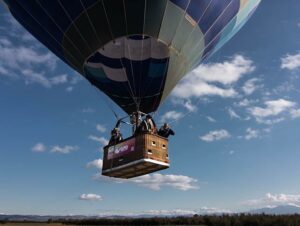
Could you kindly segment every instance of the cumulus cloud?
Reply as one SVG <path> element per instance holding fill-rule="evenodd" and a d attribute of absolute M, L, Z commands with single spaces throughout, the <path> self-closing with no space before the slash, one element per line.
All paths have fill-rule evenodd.
<path fill-rule="evenodd" d="M 299 118 L 300 116 L 300 109 L 292 109 L 290 112 L 292 118 Z"/>
<path fill-rule="evenodd" d="M 40 142 L 36 144 L 31 148 L 33 149 L 30 149 L 34 152 L 45 152 L 46 150 L 46 146 L 42 143 Z"/>
<path fill-rule="evenodd" d="M 294 70 L 300 68 L 300 52 L 298 53 L 293 55 L 289 54 L 288 54 L 285 56 L 281 58 L 281 68 L 283 69 Z"/>
<path fill-rule="evenodd" d="M 89 201 L 101 201 L 102 199 L 103 198 L 99 195 L 95 194 L 82 194 L 79 198 L 80 200 Z"/>
<path fill-rule="evenodd" d="M 53 153 L 68 154 L 75 151 L 79 149 L 79 147 L 77 146 L 73 146 L 67 145 L 62 147 L 57 145 L 56 145 L 52 147 L 50 151 L 51 152 Z"/>
<path fill-rule="evenodd" d="M 274 100 L 266 101 L 265 103 L 266 107 L 265 108 L 259 107 L 255 107 L 249 108 L 250 113 L 255 117 L 258 118 L 265 118 L 270 116 L 274 116 L 278 115 L 283 112 L 289 110 L 295 106 L 296 104 L 297 103 L 293 102 L 283 99 L 277 99 L 279 100 Z"/>
<path fill-rule="evenodd" d="M 103 137 L 99 137 L 92 135 L 91 135 L 87 138 L 89 139 L 100 143 L 101 145 L 106 146 L 107 145 L 109 141 L 105 138 Z"/>
<path fill-rule="evenodd" d="M 102 133 L 106 132 L 106 127 L 104 125 L 98 124 L 97 123 L 96 128 L 97 130 Z"/>
<path fill-rule="evenodd" d="M 165 216 L 181 216 L 198 214 L 201 215 L 217 214 L 224 213 L 232 213 L 232 211 L 226 209 L 222 209 L 214 207 L 202 207 L 198 209 L 179 209 L 161 210 L 153 210 L 145 211 L 144 214 L 156 215 Z"/>
<path fill-rule="evenodd" d="M 97 168 L 98 170 L 102 170 L 103 162 L 103 160 L 101 159 L 96 159 L 92 161 L 88 163 L 87 163 L 86 167 L 89 168 Z"/>
<path fill-rule="evenodd" d="M 247 95 L 250 95 L 259 88 L 263 87 L 261 86 L 263 85 L 257 85 L 257 83 L 261 80 L 257 78 L 252 78 L 245 82 L 244 86 L 242 88 L 243 92 Z"/>
<path fill-rule="evenodd" d="M 51 53 L 50 52 L 44 53 L 35 49 L 31 46 L 27 47 L 23 46 L 7 45 L 0 45 L 0 65 L 5 68 L 8 69 L 15 71 L 21 71 L 25 69 L 31 69 L 34 67 L 38 65 L 42 65 L 53 71 L 56 67 L 57 62 L 57 58 Z"/>
<path fill-rule="evenodd" d="M 233 120 L 233 118 L 240 119 L 241 118 L 233 109 L 229 108 L 228 111 L 228 113 L 231 119 L 232 118 Z"/>
<path fill-rule="evenodd" d="M 256 100 L 250 100 L 246 98 L 242 100 L 236 103 L 235 102 L 235 106 L 242 107 L 246 107 L 250 105 L 255 103 L 256 102 L 258 101 Z"/>
<path fill-rule="evenodd" d="M 161 117 L 160 121 L 162 122 L 166 122 L 172 120 L 176 120 L 174 121 L 181 119 L 179 118 L 183 117 L 183 113 L 176 111 L 169 111 L 165 113 L 161 116 Z"/>
<path fill-rule="evenodd" d="M 196 112 L 197 110 L 197 106 L 193 104 L 191 100 L 189 99 L 184 99 L 175 98 L 171 99 L 172 103 L 176 105 L 180 105 L 182 106 L 190 112 Z"/>
<path fill-rule="evenodd" d="M 233 97 L 237 95 L 237 93 L 232 87 L 228 87 L 239 80 L 242 76 L 253 72 L 255 68 L 252 61 L 248 59 L 241 55 L 235 55 L 230 61 L 226 61 L 222 63 L 209 64 L 200 66 L 184 78 L 174 89 L 173 94 L 175 97 L 184 98 L 196 97 L 205 96 L 210 96 Z"/>
<path fill-rule="evenodd" d="M 205 135 L 201 136 L 200 139 L 204 141 L 209 142 L 225 139 L 230 138 L 231 136 L 229 132 L 226 130 L 223 129 L 219 130 L 211 131 Z"/>
<path fill-rule="evenodd" d="M 143 212 L 145 213 L 145 214 L 165 216 L 170 216 L 191 215 L 198 214 L 199 212 L 195 210 L 181 209 L 174 209 L 170 210 L 151 210 Z"/>
<path fill-rule="evenodd" d="M 215 122 L 217 121 L 213 118 L 209 116 L 205 117 L 211 122 Z"/>
<path fill-rule="evenodd" d="M 96 180 L 104 181 L 102 180 L 110 181 L 118 183 L 129 183 L 136 184 L 136 185 L 148 188 L 152 190 L 159 190 L 163 187 L 169 187 L 180 190 L 185 191 L 193 189 L 197 189 L 199 187 L 195 184 L 197 183 L 197 179 L 182 175 L 174 175 L 170 174 L 168 175 L 164 175 L 157 173 L 153 173 L 155 174 L 150 174 L 134 178 L 129 179 L 125 179 L 111 178 L 105 177 L 100 174 L 96 174 L 94 177 L 95 181 Z"/>
<path fill-rule="evenodd" d="M 63 84 L 68 82 L 68 78 L 67 74 L 63 74 L 61 75 L 55 76 L 49 79 L 49 82 L 53 85 Z"/>
<path fill-rule="evenodd" d="M 237 92 L 232 88 L 222 88 L 218 87 L 215 85 L 209 84 L 201 80 L 197 81 L 197 77 L 194 77 L 190 76 L 183 79 L 182 83 L 178 84 L 175 88 L 172 94 L 176 97 L 183 98 L 187 98 L 205 96 L 214 96 L 229 97 L 233 97 L 237 95 Z"/>
<path fill-rule="evenodd" d="M 55 75 L 55 71 L 57 67 L 58 59 L 53 53 L 47 50 L 30 34 L 8 13 L 0 16 L 5 25 L 5 32 L 2 33 L 3 27 L 0 27 L 0 75 L 3 75 L 8 78 L 24 80 L 26 84 L 38 84 L 51 89 L 52 86 L 64 84 L 77 84 L 78 78 L 71 79 L 69 80 L 67 74 Z M 71 86 L 65 89 L 71 92 Z M 54 76 L 47 76 L 50 74 L 54 74 Z"/>
<path fill-rule="evenodd" d="M 258 138 L 260 133 L 259 130 L 256 130 L 251 128 L 247 128 L 246 131 L 245 139 L 248 140 L 256 138 Z"/>
<path fill-rule="evenodd" d="M 244 202 L 245 204 L 253 206 L 272 206 L 293 204 L 294 205 L 300 205 L 300 195 L 281 194 L 275 194 L 267 193 L 264 197 L 256 199 L 248 200 Z"/>

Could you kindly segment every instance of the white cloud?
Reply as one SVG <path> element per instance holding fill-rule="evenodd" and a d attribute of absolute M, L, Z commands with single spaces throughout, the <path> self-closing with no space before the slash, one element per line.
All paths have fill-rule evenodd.
<path fill-rule="evenodd" d="M 278 118 L 270 119 L 260 118 L 256 118 L 256 120 L 257 122 L 262 124 L 271 125 L 279 123 L 285 120 L 285 119 L 284 117 L 280 117 Z"/>
<path fill-rule="evenodd" d="M 109 141 L 105 138 L 103 137 L 99 137 L 92 135 L 91 135 L 87 138 L 89 139 L 100 143 L 101 145 L 106 146 L 107 145 Z"/>
<path fill-rule="evenodd" d="M 229 132 L 226 130 L 222 129 L 220 130 L 210 131 L 209 133 L 205 135 L 200 137 L 201 140 L 208 142 L 217 141 L 215 140 L 220 140 L 228 138 L 232 137 L 231 136 Z"/>
<path fill-rule="evenodd" d="M 12 42 L 6 38 L 4 37 L 0 37 L 0 45 L 5 46 L 11 46 L 12 44 Z"/>
<path fill-rule="evenodd" d="M 68 78 L 67 74 L 64 74 L 60 75 L 53 77 L 49 79 L 50 83 L 53 85 L 63 84 L 68 82 Z"/>
<path fill-rule="evenodd" d="M 10 75 L 9 71 L 0 65 L 0 75 L 3 75 L 10 76 Z"/>
<path fill-rule="evenodd" d="M 101 159 L 96 159 L 92 161 L 88 163 L 87 163 L 86 167 L 89 168 L 97 168 L 98 170 L 102 170 L 103 162 L 103 160 Z"/>
<path fill-rule="evenodd" d="M 154 210 L 144 211 L 144 214 L 156 215 L 165 216 L 181 216 L 198 214 L 203 215 L 215 214 L 226 213 L 231 213 L 233 212 L 229 210 L 212 207 L 202 207 L 199 209 L 180 209 L 162 210 Z"/>
<path fill-rule="evenodd" d="M 197 106 L 193 104 L 191 100 L 190 99 L 186 99 L 172 98 L 171 100 L 174 105 L 180 105 L 187 109 L 190 112 L 196 112 L 197 110 Z"/>
<path fill-rule="evenodd" d="M 211 214 L 224 213 L 232 213 L 232 211 L 227 209 L 222 209 L 214 207 L 201 207 L 199 213 L 203 215 Z"/>
<path fill-rule="evenodd" d="M 70 84 L 75 85 L 79 82 L 83 80 L 83 77 L 79 74 L 77 72 L 74 74 L 75 75 L 71 77 L 71 79 Z"/>
<path fill-rule="evenodd" d="M 48 78 L 44 75 L 46 73 L 42 72 L 36 72 L 30 69 L 25 69 L 20 72 L 23 74 L 25 80 L 25 84 L 31 84 L 36 83 L 41 85 L 47 88 L 51 88 L 53 85 L 57 85 L 66 83 L 67 81 L 67 75 L 65 74 Z"/>
<path fill-rule="evenodd" d="M 49 69 L 53 71 L 56 67 L 57 59 L 53 54 L 49 52 L 45 53 L 39 52 L 35 49 L 33 47 L 17 46 L 14 45 L 10 46 L 6 46 L 0 45 L 0 65 L 5 68 L 14 70 L 18 70 L 20 71 L 26 69 L 31 69 L 35 66 L 40 65 L 46 66 Z"/>
<path fill-rule="evenodd" d="M 67 93 L 68 92 L 72 92 L 74 88 L 75 87 L 69 86 L 66 88 Z"/>
<path fill-rule="evenodd" d="M 165 113 L 161 116 L 161 117 L 160 121 L 162 122 L 166 122 L 172 120 L 176 120 L 174 121 L 181 119 L 179 118 L 183 117 L 183 113 L 175 111 L 169 111 Z"/>
<path fill-rule="evenodd" d="M 300 109 L 292 109 L 290 112 L 292 118 L 299 118 L 300 116 Z"/>
<path fill-rule="evenodd" d="M 82 113 L 93 113 L 96 111 L 92 108 L 84 108 L 83 110 L 82 108 Z"/>
<path fill-rule="evenodd" d="M 239 80 L 242 76 L 253 72 L 255 68 L 252 61 L 248 59 L 241 55 L 235 55 L 230 61 L 226 61 L 222 63 L 209 64 L 200 66 L 184 78 L 174 89 L 173 94 L 175 97 L 184 98 L 196 97 L 205 96 L 210 96 L 214 95 L 224 97 L 233 97 L 237 95 L 236 91 L 232 88 L 228 88 L 220 87 L 219 85 L 227 86 L 231 85 Z M 218 85 L 211 83 L 217 83 Z"/>
<path fill-rule="evenodd" d="M 174 90 L 173 93 L 174 96 L 180 98 L 187 98 L 205 96 L 214 96 L 229 97 L 233 97 L 237 95 L 236 91 L 234 89 L 230 88 L 226 89 L 227 88 L 221 88 L 214 85 L 209 84 L 201 80 L 197 79 L 197 77 L 188 76 L 183 79 L 182 82 L 177 85 Z"/>
<path fill-rule="evenodd" d="M 277 99 L 279 100 L 266 101 L 265 103 L 266 107 L 265 108 L 259 107 L 255 107 L 249 108 L 250 113 L 256 118 L 260 118 L 258 119 L 265 118 L 271 116 L 275 116 L 285 111 L 287 111 L 294 107 L 296 104 L 297 103 L 286 100 L 282 99 Z"/>
<path fill-rule="evenodd" d="M 282 205 L 287 205 L 289 204 L 300 205 L 300 195 L 279 194 L 274 194 L 268 193 L 264 197 L 256 199 L 248 200 L 245 202 L 244 203 L 248 205 L 255 206 L 268 206 L 273 205 L 271 206 Z"/>
<path fill-rule="evenodd" d="M 24 75 L 26 85 L 27 84 L 37 83 L 47 88 L 49 88 L 51 87 L 51 83 L 50 82 L 44 75 L 44 73 L 38 73 L 28 69 L 24 69 L 26 70 L 22 70 L 22 74 Z"/>
<path fill-rule="evenodd" d="M 230 118 L 234 118 L 239 119 L 241 118 L 233 109 L 229 108 L 228 111 L 228 115 L 229 113 Z"/>
<path fill-rule="evenodd" d="M 79 198 L 80 200 L 91 201 L 101 201 L 102 199 L 103 198 L 99 195 L 95 194 L 82 194 Z"/>
<path fill-rule="evenodd" d="M 197 214 L 199 213 L 195 210 L 181 209 L 175 209 L 171 210 L 153 210 L 145 211 L 144 214 L 156 215 L 157 217 L 157 215 L 164 216 L 170 216 L 191 215 Z"/>
<path fill-rule="evenodd" d="M 230 60 L 232 61 L 226 61 L 222 63 L 218 63 L 205 65 L 200 66 L 196 69 L 193 72 L 196 76 L 207 82 L 217 82 L 226 85 L 228 85 L 238 81 L 243 75 L 248 74 L 254 71 L 255 67 L 253 66 L 253 62 L 250 60 L 241 55 L 236 55 Z"/>
<path fill-rule="evenodd" d="M 281 58 L 281 68 L 283 69 L 294 70 L 300 68 L 300 53 L 294 55 L 288 54 L 285 56 Z"/>
<path fill-rule="evenodd" d="M 46 150 L 46 146 L 42 143 L 40 142 L 36 144 L 31 148 L 33 149 L 30 149 L 34 152 L 45 152 Z"/>
<path fill-rule="evenodd" d="M 217 121 L 213 118 L 209 116 L 207 116 L 207 119 L 211 122 L 215 122 Z"/>
<path fill-rule="evenodd" d="M 65 145 L 67 146 L 61 147 L 57 145 L 56 145 L 52 147 L 50 151 L 50 152 L 55 153 L 68 154 L 79 149 L 79 147 L 75 146 Z"/>
<path fill-rule="evenodd" d="M 257 90 L 257 89 L 262 87 L 262 85 L 257 85 L 256 83 L 260 81 L 260 79 L 256 78 L 252 78 L 245 82 L 244 87 L 243 85 L 242 89 L 246 95 L 250 95 L 251 94 L 256 90 Z"/>
<path fill-rule="evenodd" d="M 193 105 L 192 101 L 188 99 L 189 100 L 186 100 L 183 104 L 184 107 L 190 112 L 196 112 L 197 110 L 197 106 L 195 105 Z"/>
<path fill-rule="evenodd" d="M 153 173 L 155 174 L 150 174 L 134 178 L 128 179 L 121 179 L 105 177 L 100 174 L 96 174 L 94 177 L 95 180 L 106 180 L 118 183 L 131 183 L 154 190 L 159 190 L 163 187 L 169 187 L 180 190 L 185 191 L 199 188 L 196 186 L 197 180 L 195 179 L 187 176 L 179 175 L 164 175 L 157 173 Z"/>
<path fill-rule="evenodd" d="M 254 104 L 258 102 L 258 100 L 256 99 L 252 100 L 254 99 L 250 99 L 250 100 L 246 98 L 238 102 L 235 102 L 234 105 L 240 107 L 247 107 Z"/>
<path fill-rule="evenodd" d="M 236 152 L 234 150 L 230 150 L 229 153 L 229 155 L 232 155 Z"/>
<path fill-rule="evenodd" d="M 96 127 L 97 130 L 102 133 L 106 132 L 106 127 L 100 124 L 97 124 Z"/>
<path fill-rule="evenodd" d="M 245 139 L 248 140 L 256 138 L 260 137 L 259 136 L 259 132 L 260 134 L 259 130 L 256 130 L 251 128 L 247 128 L 246 131 Z"/>

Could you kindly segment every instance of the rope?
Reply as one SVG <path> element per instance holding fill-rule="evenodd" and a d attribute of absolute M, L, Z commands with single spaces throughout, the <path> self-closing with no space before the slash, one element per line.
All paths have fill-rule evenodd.
<path fill-rule="evenodd" d="M 120 62 L 122 66 L 123 71 L 126 76 L 127 80 L 128 86 L 130 90 L 128 91 L 127 87 L 125 86 L 127 90 L 127 91 L 132 99 L 133 101 L 136 105 L 137 107 L 137 103 L 129 80 L 124 66 L 121 58 L 119 58 Z M 104 1 L 102 0 L 102 4 L 105 12 L 106 19 L 108 24 L 112 39 L 115 41 L 115 40 L 112 30 L 110 22 L 108 16 L 105 6 Z M 124 44 L 125 46 L 125 43 Z M 125 53 L 124 54 L 125 56 Z"/>

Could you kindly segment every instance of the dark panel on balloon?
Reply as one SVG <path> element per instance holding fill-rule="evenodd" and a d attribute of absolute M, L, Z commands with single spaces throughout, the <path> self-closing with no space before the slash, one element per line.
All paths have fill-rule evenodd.
<path fill-rule="evenodd" d="M 158 37 L 163 18 L 167 2 L 167 0 L 147 0 L 146 3 L 146 13 L 145 24 L 144 33 L 147 35 L 149 35 L 156 38 Z"/>
<path fill-rule="evenodd" d="M 60 27 L 62 31 L 64 31 L 70 26 L 72 22 L 68 17 L 57 0 L 50 0 L 52 1 L 46 0 L 40 0 L 37 2 L 35 2 L 35 4 L 39 4 L 40 3 L 44 9 L 51 17 L 55 22 L 56 25 Z M 41 11 L 43 11 L 42 8 Z M 33 2 L 32 0 L 31 2 Z M 43 19 L 42 17 L 41 19 Z"/>
<path fill-rule="evenodd" d="M 190 1 L 191 0 L 169 0 L 178 6 L 182 9 L 185 10 L 187 7 Z M 195 0 L 199 2 L 203 0 Z"/>
<path fill-rule="evenodd" d="M 53 36 L 54 36 L 57 41 L 60 43 L 63 37 L 63 33 L 59 28 L 53 21 L 52 19 L 47 16 L 47 14 L 40 5 L 35 2 L 26 0 L 23 1 L 18 1 L 18 3 L 22 9 L 23 8 L 26 12 L 30 12 L 29 15 L 33 18 L 34 18 L 36 22 L 40 24 L 45 28 L 47 28 L 47 32 Z M 26 18 L 25 16 L 24 21 Z"/>
<path fill-rule="evenodd" d="M 105 12 L 102 2 L 99 2 L 95 5 L 94 5 L 87 10 L 87 12 L 92 23 L 97 33 L 97 35 L 100 39 L 103 46 L 106 42 L 107 43 L 113 39 L 113 38 L 111 35 Z"/>
<path fill-rule="evenodd" d="M 114 38 L 122 37 L 123 36 L 127 35 L 126 30 L 126 25 L 124 7 L 123 0 L 115 0 L 113 1 L 109 0 L 105 0 L 103 1 L 108 18 Z"/>
<path fill-rule="evenodd" d="M 65 1 L 63 0 L 59 0 L 61 4 L 71 18 L 72 21 L 76 20 L 81 14 L 85 13 L 85 8 L 87 8 L 96 3 L 98 1 L 96 0 L 69 0 Z M 47 1 L 51 2 L 54 0 L 49 0 Z"/>
<path fill-rule="evenodd" d="M 223 1 L 216 0 L 212 0 L 211 4 L 210 4 L 205 13 L 205 17 L 204 15 L 199 22 L 199 26 L 203 33 L 205 34 L 214 24 L 218 18 L 225 10 L 232 0 L 221 0 Z M 238 1 L 240 0 L 236 0 Z"/>
<path fill-rule="evenodd" d="M 64 48 L 68 51 L 72 49 L 73 51 L 75 45 L 78 50 L 80 51 L 83 58 L 84 59 L 90 55 L 92 51 L 89 46 L 87 40 L 84 39 L 84 37 L 80 36 L 78 29 L 75 25 L 72 25 L 68 30 L 65 35 L 65 36 L 69 37 L 64 40 Z M 82 35 L 84 31 L 80 31 L 80 32 Z"/>
<path fill-rule="evenodd" d="M 207 16 L 207 11 L 208 7 L 212 1 L 213 0 L 200 0 L 202 1 L 196 0 L 191 0 L 191 1 L 187 9 L 187 13 L 197 22 L 202 18 L 205 16 Z"/>
<path fill-rule="evenodd" d="M 72 38 L 73 37 L 76 35 L 78 36 L 79 33 L 85 47 L 88 47 L 89 51 L 90 52 L 86 55 L 89 55 L 96 50 L 101 47 L 104 43 L 102 43 L 100 39 L 97 36 L 96 31 L 97 30 L 93 29 L 93 25 L 87 16 L 87 15 L 88 14 L 84 13 L 75 21 L 74 26 L 76 26 L 77 30 L 73 35 L 70 32 Z M 84 47 L 80 46 L 78 47 L 82 48 Z"/>
<path fill-rule="evenodd" d="M 124 0 L 126 13 L 127 24 L 127 28 L 128 34 L 143 34 L 144 18 L 145 4 L 145 0 L 137 0 L 139 1 L 131 0 Z"/>
<path fill-rule="evenodd" d="M 223 10 L 219 12 L 218 16 L 212 25 L 209 29 L 205 34 L 205 46 L 204 56 L 208 55 L 208 51 L 209 53 L 217 44 L 222 34 L 223 29 L 229 24 L 231 20 L 236 19 L 235 17 L 239 10 L 240 4 L 240 0 L 231 0 L 231 1 L 227 3 L 227 5 L 222 6 Z"/>

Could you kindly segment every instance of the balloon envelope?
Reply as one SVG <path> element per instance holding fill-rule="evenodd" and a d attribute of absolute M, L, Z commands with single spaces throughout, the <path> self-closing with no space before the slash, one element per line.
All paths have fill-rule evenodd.
<path fill-rule="evenodd" d="M 32 34 L 60 58 L 81 74 L 110 98 L 129 114 L 137 110 L 147 113 L 155 111 L 183 76 L 224 45 L 245 23 L 259 4 L 260 0 L 21 0 L 4 0 L 13 16 Z"/>

